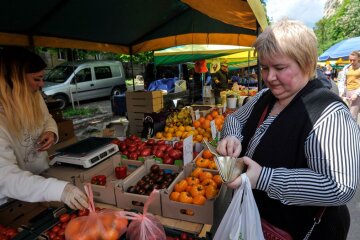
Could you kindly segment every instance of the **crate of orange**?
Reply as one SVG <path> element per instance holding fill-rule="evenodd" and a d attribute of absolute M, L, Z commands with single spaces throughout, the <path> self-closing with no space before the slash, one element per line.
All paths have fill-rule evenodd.
<path fill-rule="evenodd" d="M 162 208 L 162 213 L 164 217 L 182 220 L 191 222 L 207 224 L 213 224 L 215 210 L 223 202 L 226 191 L 226 187 L 222 182 L 220 176 L 211 172 L 207 169 L 197 168 L 192 164 L 187 164 L 167 190 L 166 190 L 161 193 Z"/>

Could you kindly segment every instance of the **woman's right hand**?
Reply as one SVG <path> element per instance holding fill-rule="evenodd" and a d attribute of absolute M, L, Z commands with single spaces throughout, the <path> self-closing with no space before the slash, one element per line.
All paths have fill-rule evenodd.
<path fill-rule="evenodd" d="M 227 136 L 219 142 L 218 141 L 217 149 L 216 149 L 219 154 L 225 156 L 237 157 L 240 155 L 242 148 L 242 146 L 240 140 L 234 136 Z"/>

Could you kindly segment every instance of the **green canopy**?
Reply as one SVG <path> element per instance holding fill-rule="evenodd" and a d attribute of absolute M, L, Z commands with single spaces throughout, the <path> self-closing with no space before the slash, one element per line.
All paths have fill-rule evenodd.
<path fill-rule="evenodd" d="M 192 44 L 220 44 L 246 46 L 251 46 L 257 36 L 259 27 L 263 29 L 267 26 L 265 11 L 259 0 L 163 0 L 31 0 L 1 1 L 0 16 L 0 45 L 14 45 L 73 48 L 131 54 L 152 50 L 164 49 L 173 46 Z"/>

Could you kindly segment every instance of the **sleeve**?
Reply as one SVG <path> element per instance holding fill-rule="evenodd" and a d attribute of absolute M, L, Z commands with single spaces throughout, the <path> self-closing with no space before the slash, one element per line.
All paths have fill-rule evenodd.
<path fill-rule="evenodd" d="M 280 200 L 283 204 L 294 205 L 333 206 L 346 204 L 354 195 L 359 181 L 360 161 L 360 127 L 353 119 L 349 111 L 342 103 L 337 102 L 328 106 L 315 124 L 305 144 L 305 153 L 309 168 L 297 169 L 276 168 L 274 169 L 264 167 L 261 172 L 256 188 L 267 192 L 268 196 L 271 198 Z"/>
<path fill-rule="evenodd" d="M 57 143 L 59 139 L 58 132 L 58 128 L 56 123 L 52 116 L 49 112 L 46 104 L 43 98 L 41 98 L 40 102 L 40 106 L 42 110 L 44 113 L 44 132 L 48 131 L 53 132 L 56 136 L 55 143 Z"/>
<path fill-rule="evenodd" d="M 68 182 L 62 181 L 52 178 L 45 178 L 31 173 L 31 172 L 20 169 L 17 163 L 16 157 L 11 145 L 2 131 L 0 131 L 0 174 L 1 178 L 0 183 L 0 202 L 7 198 L 11 198 L 31 202 L 54 201 L 60 201 L 63 190 L 65 186 Z"/>
<path fill-rule="evenodd" d="M 243 136 L 241 135 L 242 129 L 251 113 L 255 104 L 263 93 L 267 91 L 269 89 L 263 89 L 247 103 L 236 111 L 225 118 L 225 120 L 221 133 L 221 137 L 222 139 L 228 136 L 234 136 L 241 140 L 242 141 Z"/>

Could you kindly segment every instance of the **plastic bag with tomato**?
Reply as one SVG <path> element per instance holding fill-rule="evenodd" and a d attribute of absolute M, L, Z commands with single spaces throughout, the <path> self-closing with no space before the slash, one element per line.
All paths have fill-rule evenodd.
<path fill-rule="evenodd" d="M 89 201 L 89 215 L 72 219 L 68 224 L 65 231 L 65 238 L 68 240 L 117 240 L 120 236 L 126 232 L 128 221 L 127 219 L 117 214 L 118 211 L 107 209 L 96 211 L 93 200 L 93 194 L 92 189 L 90 183 L 84 185 L 85 191 L 88 197 Z"/>
<path fill-rule="evenodd" d="M 145 203 L 144 206 L 143 214 L 131 212 L 124 211 L 120 212 L 120 215 L 125 217 L 131 221 L 129 225 L 127 230 L 126 239 L 133 240 L 166 240 L 166 236 L 164 228 L 160 221 L 152 214 L 147 212 L 148 207 L 151 203 L 158 192 L 158 190 L 153 190 L 148 199 Z"/>

